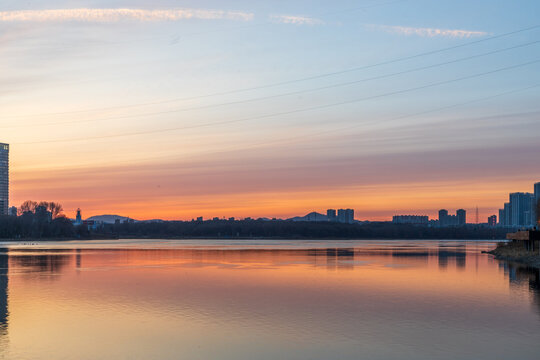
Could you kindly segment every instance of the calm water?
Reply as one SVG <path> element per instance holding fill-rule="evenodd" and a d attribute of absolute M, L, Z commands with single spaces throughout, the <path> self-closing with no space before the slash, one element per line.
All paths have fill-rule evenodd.
<path fill-rule="evenodd" d="M 107 241 L 3 245 L 0 254 L 0 359 L 352 359 L 540 359 L 540 284 L 538 271 L 496 261 L 480 252 L 495 247 L 491 242 L 379 241 Z"/>

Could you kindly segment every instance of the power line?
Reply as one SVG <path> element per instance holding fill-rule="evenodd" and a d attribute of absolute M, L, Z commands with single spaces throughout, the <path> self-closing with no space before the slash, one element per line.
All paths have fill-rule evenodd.
<path fill-rule="evenodd" d="M 405 119 L 438 112 L 454 108 L 465 106 L 476 103 L 490 100 L 540 87 L 540 83 L 538 83 L 533 85 L 491 95 L 445 106 L 399 116 L 386 119 L 387 120 L 379 120 L 368 123 L 360 123 L 349 126 L 303 135 L 288 138 L 255 143 L 249 146 L 236 147 L 232 147 L 222 150 L 195 154 L 190 157 L 205 155 L 223 154 L 221 153 L 249 150 L 275 144 L 283 144 L 294 143 L 299 141 L 311 140 L 314 138 L 325 136 L 332 133 L 337 133 L 347 131 L 366 125 L 383 122 L 385 123 L 389 123 Z M 165 157 L 150 157 L 148 158 L 138 158 L 139 161 L 154 161 Z M 125 163 L 131 164 L 133 162 L 130 161 Z M 119 162 L 114 163 L 119 165 Z"/>
<path fill-rule="evenodd" d="M 166 110 L 141 114 L 126 115 L 96 119 L 91 119 L 72 121 L 62 121 L 50 123 L 42 123 L 32 124 L 31 126 L 47 126 L 62 125 L 77 124 L 101 121 L 117 120 L 175 113 L 180 112 L 198 110 L 233 105 L 243 104 L 294 95 L 296 95 L 358 84 L 364 82 L 382 79 L 419 71 L 438 67 L 486 56 L 537 44 L 540 43 L 540 39 L 536 41 L 530 42 L 514 46 L 456 59 L 440 63 L 424 66 L 402 71 L 351 81 L 313 88 L 290 92 L 248 99 L 222 103 L 206 105 L 170 110 Z M 30 126 L 25 124 L 17 125 L 0 126 L 0 128 L 20 128 Z"/>
<path fill-rule="evenodd" d="M 243 122 L 293 114 L 351 104 L 383 97 L 395 95 L 437 86 L 457 82 L 487 75 L 526 66 L 540 62 L 540 59 L 488 71 L 443 81 L 431 83 L 424 85 L 376 95 L 357 99 L 328 104 L 281 112 L 246 118 L 195 125 L 152 130 L 129 133 L 79 138 L 61 139 L 32 142 L 14 143 L 23 145 L 66 142 L 73 142 L 113 138 L 143 135 L 168 132 L 227 124 Z"/>
<path fill-rule="evenodd" d="M 211 97 L 227 95 L 244 92 L 264 89 L 301 82 L 313 80 L 353 72 L 391 64 L 439 53 L 493 40 L 540 28 L 540 24 L 525 28 L 465 43 L 435 50 L 420 53 L 408 56 L 357 67 L 300 78 L 251 87 L 188 97 L 170 99 L 143 103 L 97 108 L 71 111 L 46 113 L 29 115 L 11 116 L 19 118 L 26 117 L 61 115 L 74 114 L 90 112 L 105 111 L 131 108 L 168 103 L 193 100 Z"/>

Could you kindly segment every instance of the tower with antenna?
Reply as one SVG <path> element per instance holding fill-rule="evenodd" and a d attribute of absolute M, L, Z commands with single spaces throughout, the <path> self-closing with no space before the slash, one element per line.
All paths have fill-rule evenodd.
<path fill-rule="evenodd" d="M 479 224 L 479 213 L 478 206 L 476 206 L 475 217 L 475 223 L 478 224 Z"/>

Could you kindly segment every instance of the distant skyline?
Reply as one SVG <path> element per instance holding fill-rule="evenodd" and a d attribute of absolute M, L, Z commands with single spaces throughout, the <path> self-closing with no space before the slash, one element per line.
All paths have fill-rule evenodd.
<path fill-rule="evenodd" d="M 0 142 L 10 144 L 10 203 L 17 206 L 27 199 L 59 201 L 71 217 L 79 206 L 87 216 L 111 213 L 141 219 L 190 219 L 196 217 L 288 217 L 331 208 L 352 208 L 357 219 L 390 220 L 397 214 L 418 214 L 436 218 L 439 209 L 466 209 L 471 217 L 478 205 L 481 222 L 495 214 L 511 192 L 532 192 L 531 184 L 539 180 L 540 128 L 538 96 L 540 89 L 540 4 L 536 1 L 450 1 L 406 0 L 398 1 L 189 1 L 155 0 L 29 1 L 8 0 L 0 2 Z"/>

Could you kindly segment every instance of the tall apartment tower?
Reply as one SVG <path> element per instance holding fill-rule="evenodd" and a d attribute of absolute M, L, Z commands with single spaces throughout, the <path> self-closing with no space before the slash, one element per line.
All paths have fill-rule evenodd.
<path fill-rule="evenodd" d="M 457 220 L 458 225 L 465 225 L 466 223 L 466 210 L 462 209 L 458 209 L 456 212 Z"/>
<path fill-rule="evenodd" d="M 328 209 L 327 211 L 327 215 L 328 221 L 332 222 L 336 222 L 337 220 L 336 210 L 334 209 Z"/>
<path fill-rule="evenodd" d="M 504 209 L 499 209 L 499 226 L 505 226 L 505 213 Z"/>
<path fill-rule="evenodd" d="M 528 226 L 532 225 L 533 221 L 533 216 L 532 212 L 534 200 L 534 195 L 529 193 L 510 193 L 510 202 L 512 217 L 511 221 L 513 226 Z"/>
<path fill-rule="evenodd" d="M 438 216 L 439 222 L 439 226 L 444 227 L 442 226 L 447 226 L 448 218 L 448 211 L 445 209 L 440 209 L 438 215 L 439 213 L 439 218 Z"/>
<path fill-rule="evenodd" d="M 535 219 L 536 223 L 535 225 L 539 226 L 540 224 L 540 182 L 538 182 L 534 184 L 534 194 L 535 202 L 534 206 L 535 210 Z"/>
<path fill-rule="evenodd" d="M 9 144 L 0 143 L 0 215 L 8 215 L 9 199 Z"/>
<path fill-rule="evenodd" d="M 354 210 L 352 209 L 338 209 L 337 216 L 337 221 L 341 223 L 347 223 L 351 224 L 354 223 Z"/>

